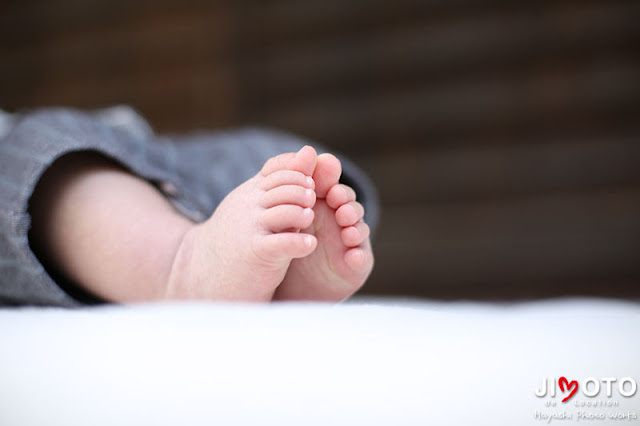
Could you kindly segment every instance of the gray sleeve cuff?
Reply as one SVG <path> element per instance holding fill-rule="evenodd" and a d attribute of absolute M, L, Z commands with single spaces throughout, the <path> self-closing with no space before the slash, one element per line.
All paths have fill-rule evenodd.
<path fill-rule="evenodd" d="M 30 249 L 28 236 L 31 220 L 28 210 L 29 200 L 39 179 L 47 168 L 57 159 L 65 154 L 78 151 L 94 151 L 113 159 L 146 178 L 158 177 L 152 171 L 160 168 L 157 159 L 145 152 L 145 140 L 153 134 L 142 118 L 130 110 L 115 108 L 92 114 L 66 109 L 49 109 L 11 116 L 4 114 L 4 137 L 0 136 L 0 227 L 0 304 L 25 304 L 67 306 L 75 306 L 81 304 L 56 284 Z"/>

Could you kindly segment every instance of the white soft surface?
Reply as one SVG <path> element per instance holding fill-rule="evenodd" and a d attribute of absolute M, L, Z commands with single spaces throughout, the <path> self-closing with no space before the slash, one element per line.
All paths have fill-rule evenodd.
<path fill-rule="evenodd" d="M 263 306 L 185 304 L 69 310 L 46 309 L 0 310 L 0 425 L 313 425 L 511 425 L 544 424 L 534 413 L 631 412 L 639 417 L 635 420 L 591 420 L 580 424 L 640 424 L 640 393 L 624 399 L 615 392 L 612 398 L 621 404 L 615 408 L 577 408 L 572 403 L 589 399 L 579 393 L 569 402 L 550 409 L 534 393 L 544 376 L 583 380 L 588 377 L 632 377 L 640 381 L 640 305 L 622 302 L 590 300 L 559 300 L 508 306 L 454 303 L 384 303 L 328 305 L 314 304 L 286 304 Z M 576 424 L 575 420 L 553 420 L 551 424 Z M 603 392 L 595 400 L 607 400 Z"/>

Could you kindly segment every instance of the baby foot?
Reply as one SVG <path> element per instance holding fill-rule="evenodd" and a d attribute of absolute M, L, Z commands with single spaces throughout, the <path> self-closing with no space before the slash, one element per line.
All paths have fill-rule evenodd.
<path fill-rule="evenodd" d="M 368 225 L 362 221 L 364 210 L 363 206 L 356 201 L 355 191 L 348 186 L 338 183 L 341 172 L 341 165 L 338 159 L 329 153 L 318 156 L 316 168 L 313 176 L 316 186 L 317 201 L 314 207 L 315 217 L 311 226 L 301 232 L 317 236 L 317 248 L 309 256 L 293 260 L 282 283 L 277 289 L 274 298 L 302 300 L 308 299 L 338 301 L 348 297 L 361 287 L 372 270 L 374 261 L 369 238 L 370 231 Z"/>
<path fill-rule="evenodd" d="M 316 236 L 298 231 L 309 227 L 314 219 L 313 207 L 316 201 L 312 176 L 316 166 L 317 154 L 312 147 L 304 147 L 297 153 L 282 154 L 267 161 L 259 173 L 229 193 L 206 222 L 194 226 L 185 236 L 179 249 L 171 271 L 166 298 L 179 299 L 211 299 L 245 301 L 270 301 L 275 289 L 281 283 L 292 259 L 308 256 L 317 246 Z"/>

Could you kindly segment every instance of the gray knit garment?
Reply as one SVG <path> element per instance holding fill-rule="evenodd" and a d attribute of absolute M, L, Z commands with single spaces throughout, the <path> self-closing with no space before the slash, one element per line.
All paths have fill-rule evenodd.
<path fill-rule="evenodd" d="M 30 248 L 28 236 L 31 220 L 28 210 L 29 200 L 41 176 L 56 159 L 67 153 L 82 151 L 95 151 L 119 163 L 133 173 L 155 185 L 180 212 L 195 221 L 202 221 L 209 217 L 226 194 L 258 172 L 267 159 L 281 153 L 298 151 L 304 144 L 311 144 L 320 152 L 325 151 L 315 144 L 283 132 L 259 128 L 243 128 L 225 131 L 199 132 L 184 136 L 162 136 L 155 134 L 146 121 L 129 107 L 121 106 L 93 112 L 88 112 L 59 108 L 44 109 L 20 114 L 8 114 L 0 111 L 0 305 L 43 305 L 72 307 L 99 300 L 75 290 L 60 277 L 56 277 L 45 268 Z M 378 218 L 378 204 L 375 189 L 365 175 L 349 161 L 339 155 L 344 171 L 341 180 L 355 188 L 360 202 L 365 206 L 367 223 L 374 229 Z"/>

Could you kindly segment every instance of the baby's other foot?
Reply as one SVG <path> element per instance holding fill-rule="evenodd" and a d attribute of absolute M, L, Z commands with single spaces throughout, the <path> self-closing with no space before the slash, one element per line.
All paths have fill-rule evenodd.
<path fill-rule="evenodd" d="M 247 301 L 270 301 L 275 289 L 281 283 L 292 259 L 308 256 L 316 247 L 317 241 L 315 236 L 298 232 L 312 225 L 314 217 L 313 207 L 316 200 L 312 176 L 317 162 L 317 155 L 314 149 L 306 146 L 297 153 L 282 154 L 267 161 L 259 173 L 229 193 L 206 222 L 194 226 L 185 236 L 176 256 L 171 272 L 167 292 L 167 299 L 205 299 Z"/>
<path fill-rule="evenodd" d="M 364 208 L 356 199 L 355 191 L 348 186 L 338 183 L 341 172 L 341 165 L 338 159 L 330 154 L 323 154 L 318 157 L 316 168 L 313 176 L 316 187 L 316 194 L 318 198 L 314 207 L 315 217 L 310 227 L 302 231 L 316 236 L 318 242 L 316 250 L 306 257 L 293 260 L 282 283 L 276 290 L 275 298 L 285 300 L 317 300 L 338 301 L 347 298 L 360 288 L 371 272 L 374 261 L 369 236 L 370 231 L 368 225 L 363 222 Z"/>

